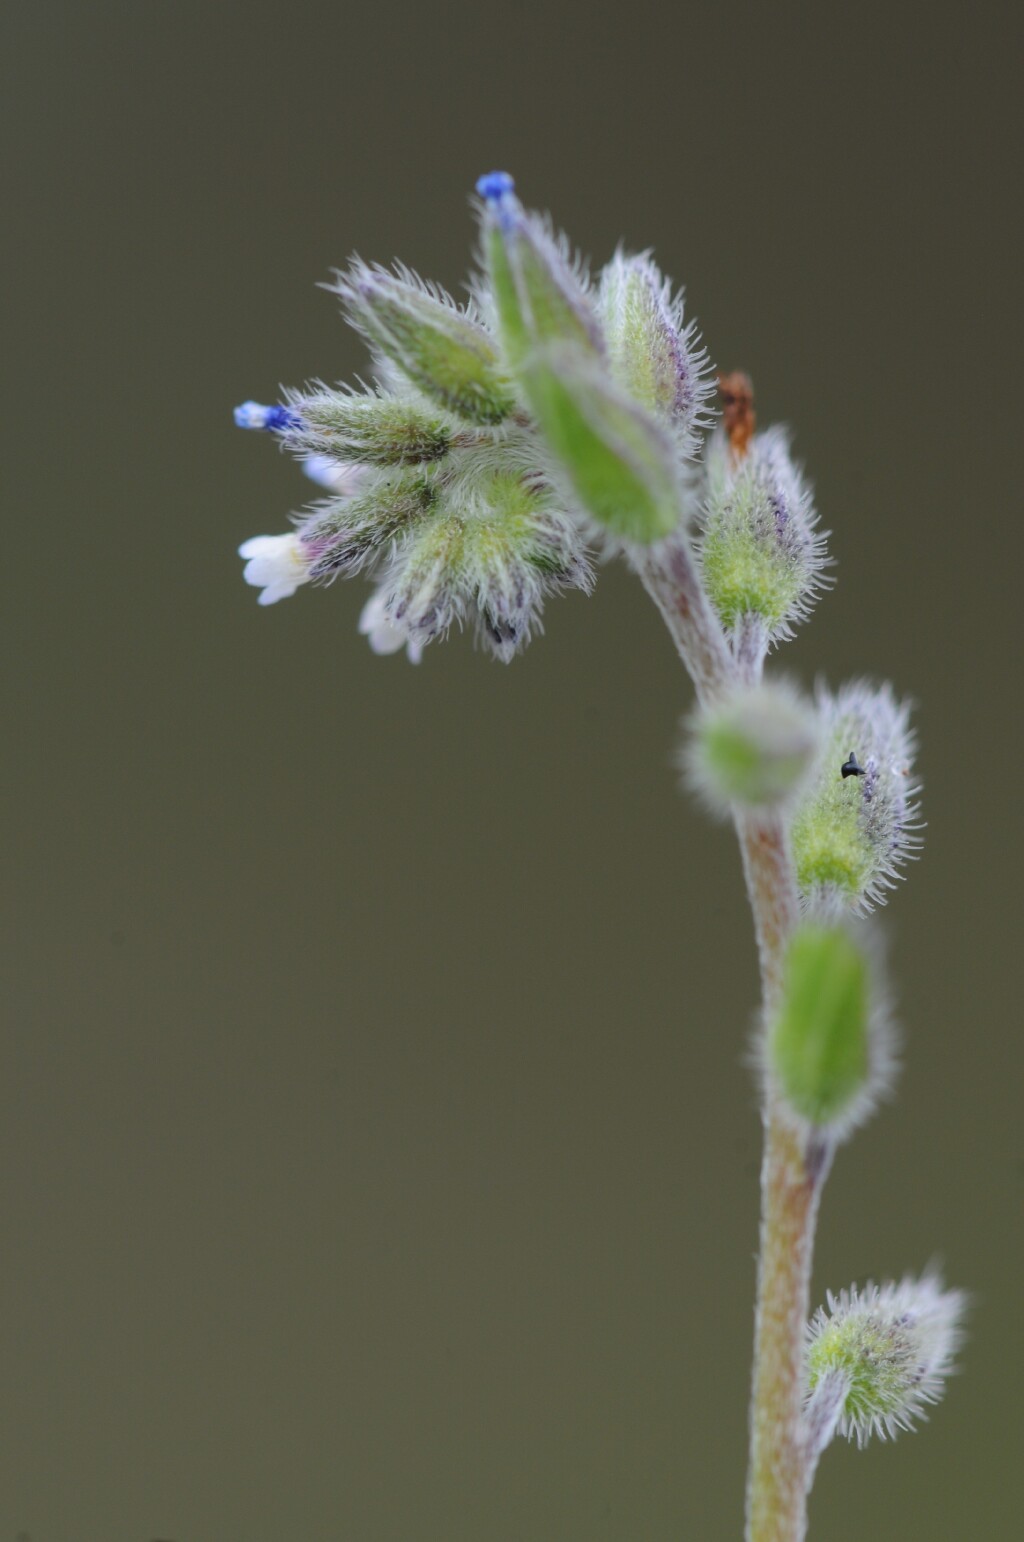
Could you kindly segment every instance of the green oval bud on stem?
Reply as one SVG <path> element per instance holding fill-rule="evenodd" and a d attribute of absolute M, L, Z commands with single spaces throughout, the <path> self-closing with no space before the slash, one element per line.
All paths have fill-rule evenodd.
<path fill-rule="evenodd" d="M 877 1287 L 870 1282 L 861 1292 L 855 1287 L 827 1297 L 828 1309 L 819 1309 L 808 1329 L 807 1366 L 808 1406 L 812 1406 L 820 1388 L 828 1384 L 828 1400 L 833 1402 L 837 1381 L 843 1389 L 841 1409 L 830 1430 L 826 1424 L 819 1437 L 819 1451 L 835 1430 L 864 1447 L 872 1435 L 894 1438 L 900 1430 L 911 1430 L 926 1414 L 927 1406 L 940 1401 L 962 1334 L 962 1321 L 968 1300 L 962 1292 L 945 1290 L 936 1274 Z"/>
<path fill-rule="evenodd" d="M 819 530 L 810 492 L 790 452 L 787 434 L 779 428 L 754 435 L 741 455 L 722 431 L 716 432 L 708 442 L 705 454 L 706 497 L 700 553 L 707 590 L 725 628 L 737 639 L 753 624 L 762 632 L 765 646 L 791 636 L 795 624 L 805 618 L 827 579 L 824 535 Z"/>
<path fill-rule="evenodd" d="M 821 727 L 819 759 L 807 790 L 795 813 L 791 837 L 797 876 L 804 902 L 821 909 L 868 911 L 885 899 L 903 864 L 920 844 L 916 787 L 911 773 L 915 739 L 909 727 L 909 705 L 897 701 L 889 685 L 876 688 L 860 680 L 845 685 L 835 696 L 821 688 L 817 702 Z"/>
<path fill-rule="evenodd" d="M 787 1105 L 799 1118 L 817 1127 L 834 1127 L 847 1121 L 854 1106 L 861 1100 L 870 1076 L 869 1035 L 869 972 L 866 957 L 843 928 L 805 923 L 792 936 L 785 956 L 782 1001 L 768 1040 L 768 1065 Z"/>
<path fill-rule="evenodd" d="M 698 709 L 688 721 L 689 735 L 683 760 L 691 785 L 713 812 L 726 815 L 737 805 L 755 809 L 777 807 L 795 794 L 806 776 L 817 749 L 817 720 L 812 708 L 784 683 L 776 682 L 734 690 L 716 703 Z"/>

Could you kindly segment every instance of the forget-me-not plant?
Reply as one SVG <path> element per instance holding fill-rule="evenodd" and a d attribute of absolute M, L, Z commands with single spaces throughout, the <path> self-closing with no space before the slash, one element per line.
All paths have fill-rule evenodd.
<path fill-rule="evenodd" d="M 249 401 L 235 410 L 238 426 L 264 431 L 297 456 L 322 495 L 294 519 L 291 532 L 252 537 L 239 548 L 262 605 L 293 596 L 299 587 L 362 574 L 374 585 L 359 624 L 377 654 L 403 651 L 416 664 L 429 644 L 466 627 L 496 659 L 509 663 L 539 628 L 544 601 L 567 589 L 592 590 L 595 555 L 619 555 L 639 577 L 663 617 L 696 689 L 680 756 L 689 782 L 712 811 L 733 821 L 739 840 L 761 962 L 762 1000 L 755 1050 L 765 1137 L 747 1500 L 748 1542 L 798 1542 L 806 1533 L 807 1498 L 820 1455 L 837 1433 L 864 1442 L 910 1428 L 940 1396 L 959 1338 L 964 1299 L 929 1273 L 894 1284 L 843 1289 L 812 1317 L 808 1291 L 819 1197 L 836 1150 L 893 1089 L 895 1038 L 877 940 L 862 917 L 883 902 L 920 839 L 909 709 L 888 686 L 859 681 L 809 698 L 788 680 L 763 678 L 767 654 L 791 636 L 831 581 L 825 535 L 786 430 L 757 428 L 751 383 L 740 373 L 714 378 L 692 321 L 648 254 L 617 253 L 596 279 L 546 221 L 524 210 L 504 172 L 479 179 L 480 265 L 463 306 L 407 269 L 353 262 L 332 287 L 372 353 L 373 384 L 357 389 L 315 383 L 268 407 Z"/>

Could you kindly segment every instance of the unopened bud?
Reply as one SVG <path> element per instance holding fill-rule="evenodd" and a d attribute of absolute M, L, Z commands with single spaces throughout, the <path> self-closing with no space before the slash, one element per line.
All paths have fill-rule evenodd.
<path fill-rule="evenodd" d="M 726 629 L 735 632 L 752 620 L 759 625 L 768 642 L 791 637 L 794 624 L 805 618 L 825 582 L 825 536 L 816 529 L 817 519 L 810 492 L 790 452 L 787 434 L 778 428 L 753 436 L 745 453 L 739 456 L 722 430 L 711 437 L 705 454 L 706 498 L 700 554 L 707 591 Z"/>
<path fill-rule="evenodd" d="M 571 586 L 589 592 L 593 577 L 577 527 L 552 501 L 549 491 L 512 472 L 482 472 L 442 490 L 427 516 L 406 527 L 381 578 L 370 635 L 382 638 L 390 650 L 406 642 L 418 651 L 447 632 L 453 624 L 471 626 L 480 642 L 498 659 L 506 663 L 531 640 L 546 595 Z"/>
<path fill-rule="evenodd" d="M 909 704 L 897 702 L 889 685 L 877 688 L 859 680 L 843 687 L 836 696 L 821 689 L 817 704 L 821 725 L 819 759 L 793 819 L 792 842 L 798 881 L 803 897 L 813 909 L 845 908 L 866 912 L 883 901 L 899 876 L 900 867 L 920 844 L 916 790 L 912 772 L 914 737 L 909 727 Z"/>
<path fill-rule="evenodd" d="M 940 1400 L 961 1338 L 966 1299 L 962 1292 L 945 1290 L 935 1274 L 877 1287 L 870 1283 L 860 1292 L 855 1286 L 827 1298 L 828 1309 L 820 1308 L 808 1328 L 807 1372 L 809 1400 L 812 1404 L 817 1390 L 827 1379 L 832 1387 L 840 1377 L 846 1390 L 836 1425 L 838 1432 L 864 1447 L 872 1435 L 891 1438 L 927 1417 L 926 1408 Z M 822 1430 L 821 1440 L 827 1441 L 832 1431 Z"/>
<path fill-rule="evenodd" d="M 327 455 L 339 460 L 386 466 L 407 465 L 438 460 L 448 452 L 456 429 L 451 419 L 427 401 L 387 394 L 356 394 L 324 389 L 295 397 L 293 404 L 299 425 L 286 435 L 289 446 L 306 454 Z"/>
<path fill-rule="evenodd" d="M 685 451 L 691 454 L 697 445 L 699 429 L 706 425 L 702 410 L 714 386 L 707 373 L 707 356 L 699 345 L 694 326 L 684 324 L 681 296 L 673 301 L 671 287 L 648 256 L 617 254 L 601 273 L 600 306 L 612 374 L 637 402 L 672 425 L 678 431 Z"/>
<path fill-rule="evenodd" d="M 845 926 L 804 922 L 790 938 L 785 957 L 782 994 L 775 1019 L 769 1026 L 766 1050 L 771 1079 L 792 1114 L 838 1141 L 869 1116 L 894 1079 L 893 1033 L 878 964 L 871 956 L 867 937 L 855 937 Z"/>
<path fill-rule="evenodd" d="M 647 545 L 675 531 L 683 515 L 677 451 L 666 431 L 602 372 L 574 350 L 549 348 L 533 355 L 523 369 L 522 378 L 537 424 L 554 460 L 554 469 L 573 497 L 602 529 L 618 539 Z"/>
<path fill-rule="evenodd" d="M 549 343 L 570 344 L 587 356 L 599 357 L 604 349 L 596 316 L 580 268 L 571 260 L 565 243 L 555 238 L 536 216 L 525 212 L 514 193 L 511 179 L 504 173 L 495 173 L 480 179 L 477 186 L 485 200 L 483 214 L 483 247 L 503 345 L 509 363 L 515 371 L 538 345 Z"/>
<path fill-rule="evenodd" d="M 412 470 L 373 475 L 351 495 L 344 493 L 317 504 L 300 523 L 298 531 L 311 564 L 311 577 L 317 581 L 351 576 L 368 568 L 409 528 L 424 518 L 437 499 L 437 487 L 428 475 Z"/>
<path fill-rule="evenodd" d="M 756 808 L 777 806 L 793 795 L 805 777 L 816 753 L 818 724 L 812 708 L 791 689 L 777 682 L 736 690 L 714 704 L 698 708 L 688 722 L 689 735 L 684 754 L 685 766 L 692 786 L 715 813 L 727 814 L 737 805 Z"/>
<path fill-rule="evenodd" d="M 478 425 L 497 425 L 515 410 L 514 393 L 502 369 L 494 343 L 484 328 L 440 291 L 429 288 L 405 269 L 395 273 L 355 261 L 335 286 L 353 325 L 423 393 L 464 420 Z"/>

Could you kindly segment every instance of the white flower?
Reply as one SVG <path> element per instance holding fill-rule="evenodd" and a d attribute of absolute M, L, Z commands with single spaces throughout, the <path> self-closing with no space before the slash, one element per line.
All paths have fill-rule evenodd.
<path fill-rule="evenodd" d="M 293 533 L 274 536 L 257 536 L 249 539 L 238 548 L 239 555 L 247 560 L 243 573 L 245 582 L 262 590 L 257 602 L 263 605 L 269 605 L 294 594 L 298 586 L 310 580 L 310 565 L 299 537 Z"/>
<path fill-rule="evenodd" d="M 388 618 L 383 593 L 378 588 L 364 607 L 359 620 L 359 632 L 367 637 L 372 651 L 378 655 L 388 655 L 396 652 L 405 646 L 409 661 L 417 665 L 422 659 L 422 644 L 409 638 L 405 632 Z"/>

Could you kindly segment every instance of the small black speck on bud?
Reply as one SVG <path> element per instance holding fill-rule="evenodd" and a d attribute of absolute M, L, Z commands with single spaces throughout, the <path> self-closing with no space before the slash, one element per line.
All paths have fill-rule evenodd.
<path fill-rule="evenodd" d="M 851 751 L 849 757 L 841 767 L 841 775 L 844 780 L 850 776 L 861 776 L 865 775 L 865 770 L 859 763 L 855 751 Z"/>

